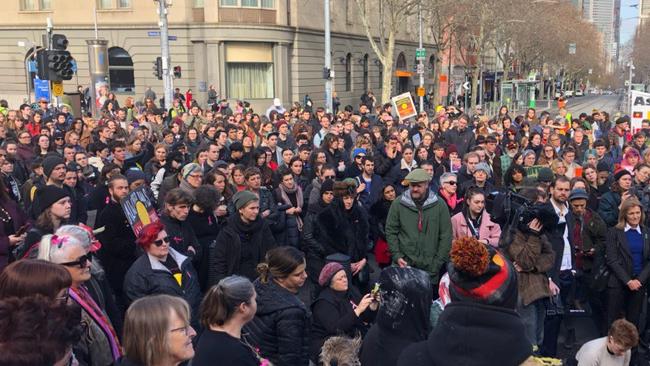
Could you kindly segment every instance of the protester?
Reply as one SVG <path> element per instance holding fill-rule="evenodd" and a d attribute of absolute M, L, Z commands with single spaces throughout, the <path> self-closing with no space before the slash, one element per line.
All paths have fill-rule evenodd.
<path fill-rule="evenodd" d="M 637 328 L 631 323 L 623 319 L 618 319 L 612 323 L 607 336 L 589 341 L 582 346 L 576 355 L 576 359 L 579 365 L 597 365 L 601 366 L 612 365 L 621 365 L 626 366 L 630 365 L 631 355 L 631 348 L 635 347 L 638 343 L 639 339 Z"/>
<path fill-rule="evenodd" d="M 455 239 L 468 236 L 474 237 L 483 243 L 496 247 L 499 243 L 499 239 L 501 235 L 501 229 L 498 225 L 491 221 L 490 216 L 485 209 L 485 195 L 479 188 L 473 187 L 466 192 L 464 200 L 465 206 L 462 211 L 451 218 L 453 237 Z"/>

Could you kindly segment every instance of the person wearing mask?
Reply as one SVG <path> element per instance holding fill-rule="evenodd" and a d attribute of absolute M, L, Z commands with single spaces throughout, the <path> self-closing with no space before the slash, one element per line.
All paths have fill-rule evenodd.
<path fill-rule="evenodd" d="M 257 308 L 255 288 L 249 279 L 239 276 L 229 276 L 221 280 L 207 292 L 201 306 L 201 321 L 204 331 L 197 344 L 195 356 L 192 360 L 192 366 L 212 366 L 216 360 L 225 365 L 236 366 L 259 366 L 262 361 L 252 348 L 246 345 L 242 340 L 242 328 L 254 318 Z"/>
<path fill-rule="evenodd" d="M 200 288 L 196 272 L 189 258 L 175 250 L 171 245 L 171 240 L 162 223 L 155 222 L 145 226 L 140 233 L 136 242 L 145 252 L 133 264 L 125 274 L 124 285 L 124 293 L 128 303 L 132 303 L 138 299 L 151 295 L 157 295 L 164 294 L 179 297 L 186 300 L 192 310 L 191 323 L 198 330 L 198 311 L 201 298 Z"/>
<path fill-rule="evenodd" d="M 252 346 L 259 349 L 260 356 L 277 365 L 308 366 L 309 361 L 310 313 L 301 300 L 296 295 L 307 279 L 306 269 L 304 254 L 295 248 L 286 246 L 276 248 L 268 251 L 263 262 L 258 265 L 259 278 L 255 280 L 254 284 L 257 295 L 257 311 L 255 317 L 245 326 L 246 334 L 246 341 Z"/>
<path fill-rule="evenodd" d="M 619 217 L 619 211 L 623 202 L 634 196 L 631 190 L 632 186 L 632 175 L 627 169 L 619 169 L 614 174 L 614 181 L 611 186 L 610 191 L 602 195 L 598 208 L 598 212 L 609 228 L 615 226 Z"/>
<path fill-rule="evenodd" d="M 72 278 L 72 284 L 68 291 L 69 298 L 82 308 L 82 324 L 84 328 L 81 341 L 73 347 L 75 356 L 81 365 L 93 365 L 106 366 L 111 365 L 122 356 L 122 351 L 118 336 L 111 319 L 107 313 L 106 302 L 99 302 L 91 295 L 91 291 L 96 290 L 96 279 L 93 279 L 91 269 L 95 246 L 92 244 L 90 234 L 79 235 L 76 230 L 83 230 L 75 226 L 67 225 L 60 228 L 52 235 L 45 235 L 41 241 L 39 249 L 39 259 L 44 259 L 63 266 L 67 269 Z M 100 297 L 106 299 L 113 295 L 110 293 L 102 293 Z"/>
<path fill-rule="evenodd" d="M 126 313 L 124 335 L 124 356 L 114 366 L 177 366 L 191 360 L 195 354 L 192 341 L 196 335 L 196 331 L 190 324 L 191 315 L 188 303 L 181 298 L 167 295 L 157 295 L 141 298 L 132 303 Z"/>
<path fill-rule="evenodd" d="M 501 230 L 499 225 L 491 221 L 489 213 L 485 209 L 485 195 L 479 188 L 471 188 L 466 192 L 464 200 L 465 204 L 462 210 L 451 218 L 452 230 L 454 239 L 458 239 L 464 237 L 474 237 L 480 242 L 494 247 L 498 247 Z"/>
<path fill-rule="evenodd" d="M 429 273 L 412 267 L 401 268 L 397 267 L 386 267 L 380 274 L 378 283 L 382 297 L 382 303 L 376 315 L 376 321 L 370 328 L 363 341 L 360 359 L 362 365 L 396 366 L 401 353 L 411 344 L 425 340 L 430 331 L 430 324 L 429 319 L 433 293 Z"/>
<path fill-rule="evenodd" d="M 637 346 L 639 342 L 639 335 L 635 325 L 624 319 L 617 319 L 612 323 L 606 336 L 592 340 L 586 343 L 580 348 L 575 357 L 579 365 L 597 365 L 601 366 L 612 365 L 618 365 L 629 366 L 632 356 L 631 349 Z"/>
<path fill-rule="evenodd" d="M 121 175 L 113 175 L 108 182 L 108 189 L 110 197 L 110 201 L 99 215 L 95 224 L 96 229 L 103 228 L 103 232 L 96 234 L 102 245 L 98 252 L 98 256 L 105 267 L 107 279 L 116 297 L 118 303 L 126 309 L 123 294 L 123 286 L 125 274 L 138 257 L 138 251 L 136 243 L 136 237 L 128 221 L 120 202 L 130 193 L 127 179 Z"/>
<path fill-rule="evenodd" d="M 252 192 L 245 190 L 236 193 L 232 199 L 236 212 L 229 217 L 227 224 L 217 237 L 214 246 L 214 250 L 210 252 L 208 276 L 208 287 L 216 284 L 222 279 L 231 275 L 238 275 L 246 277 L 252 281 L 257 277 L 256 267 L 265 257 L 269 250 L 277 246 L 270 229 L 268 221 L 258 214 L 260 209 L 258 196 Z"/>
<path fill-rule="evenodd" d="M 454 240 L 450 254 L 450 262 L 447 267 L 450 281 L 449 288 L 451 302 L 445 306 L 436 326 L 427 339 L 406 347 L 399 357 L 398 366 L 450 365 L 470 364 L 474 366 L 510 365 L 538 365 L 531 357 L 533 349 L 525 334 L 524 326 L 515 310 L 518 296 L 516 272 L 511 262 L 495 249 L 482 243 L 471 237 Z"/>
<path fill-rule="evenodd" d="M 623 317 L 639 328 L 641 309 L 646 298 L 647 284 L 650 274 L 650 238 L 647 229 L 643 223 L 643 207 L 636 198 L 629 198 L 621 203 L 618 221 L 615 227 L 611 228 L 608 233 L 606 249 L 607 264 L 611 272 L 608 284 L 608 294 L 607 319 L 609 325 L 616 319 Z"/>
<path fill-rule="evenodd" d="M 191 257 L 193 261 L 198 261 L 202 255 L 201 248 L 191 225 L 187 220 L 190 209 L 194 201 L 193 196 L 181 188 L 175 188 L 166 195 L 164 203 L 165 209 L 160 218 L 161 223 L 165 226 L 165 230 L 169 236 L 171 247 L 183 255 Z"/>

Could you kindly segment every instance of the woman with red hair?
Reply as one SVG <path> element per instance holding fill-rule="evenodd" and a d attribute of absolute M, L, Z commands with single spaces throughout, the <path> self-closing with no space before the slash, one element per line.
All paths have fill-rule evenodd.
<path fill-rule="evenodd" d="M 150 295 L 165 294 L 180 297 L 188 302 L 192 311 L 192 325 L 197 330 L 198 322 L 196 317 L 202 296 L 200 290 L 197 274 L 191 263 L 191 259 L 174 250 L 170 245 L 170 239 L 161 222 L 155 222 L 145 226 L 135 242 L 146 252 L 136 260 L 126 274 L 124 284 L 124 294 L 129 304 L 138 299 Z"/>

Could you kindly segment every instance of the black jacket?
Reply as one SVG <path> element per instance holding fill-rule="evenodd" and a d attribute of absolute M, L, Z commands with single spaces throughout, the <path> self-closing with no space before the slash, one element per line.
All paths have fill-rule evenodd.
<path fill-rule="evenodd" d="M 380 175 L 374 174 L 371 181 L 370 192 L 364 191 L 359 194 L 359 200 L 367 210 L 379 200 L 382 196 L 382 191 L 385 185 L 383 180 Z M 359 175 L 358 178 L 361 183 L 366 183 L 362 175 Z"/>
<path fill-rule="evenodd" d="M 267 251 L 275 247 L 276 243 L 266 220 L 259 217 L 253 222 L 248 224 L 243 223 L 238 213 L 230 217 L 226 226 L 219 234 L 215 242 L 214 249 L 209 251 L 208 287 L 214 285 L 227 276 L 235 274 L 247 277 L 252 281 L 257 277 L 255 269 L 257 264 L 264 260 Z"/>
<path fill-rule="evenodd" d="M 444 139 L 447 144 L 452 144 L 456 146 L 459 156 L 462 157 L 474 146 L 475 142 L 475 136 L 473 131 L 469 127 L 462 131 L 459 131 L 457 127 L 447 130 L 444 134 Z"/>
<path fill-rule="evenodd" d="M 393 159 L 389 158 L 386 153 L 386 148 L 382 146 L 375 155 L 374 161 L 375 165 L 375 173 L 385 178 L 389 175 L 394 166 L 400 164 L 401 159 L 402 157 L 399 151 Z"/>
<path fill-rule="evenodd" d="M 105 269 L 107 278 L 113 290 L 116 294 L 121 294 L 125 274 L 141 253 L 135 242 L 136 238 L 134 233 L 119 203 L 112 201 L 100 212 L 94 227 L 99 228 L 104 227 L 104 232 L 97 234 L 97 239 L 103 244 L 98 253 L 101 261 Z"/>
<path fill-rule="evenodd" d="M 432 331 L 427 340 L 410 345 L 402 352 L 398 362 L 397 366 L 441 366 L 446 365 L 465 366 L 488 366 L 499 365 L 518 366 L 528 359 L 532 353 L 532 347 L 526 339 L 524 326 L 518 314 L 512 310 L 500 307 L 466 302 L 451 302 L 440 315 L 436 328 Z"/>
<path fill-rule="evenodd" d="M 169 253 L 176 261 L 182 274 L 182 280 L 180 285 L 169 270 L 157 260 L 152 258 L 146 253 L 140 256 L 134 263 L 125 275 L 124 286 L 124 294 L 129 305 L 134 301 L 145 296 L 163 294 L 180 297 L 187 301 L 190 306 L 192 318 L 192 326 L 199 330 L 198 325 L 199 307 L 202 297 L 199 286 L 198 278 L 197 274 L 192 265 L 190 259 L 174 250 L 170 246 Z"/>
<path fill-rule="evenodd" d="M 246 340 L 254 347 L 258 348 L 262 357 L 267 358 L 275 365 L 292 366 L 305 366 L 309 365 L 310 314 L 308 310 L 298 297 L 277 284 L 271 278 L 267 284 L 260 283 L 259 279 L 254 282 L 257 298 L 257 312 L 254 319 L 245 326 Z"/>
<path fill-rule="evenodd" d="M 366 258 L 367 246 L 369 238 L 369 223 L 367 214 L 365 209 L 359 205 L 355 203 L 350 211 L 345 211 L 343 205 L 341 198 L 336 198 L 328 207 L 319 214 L 316 221 L 318 226 L 318 231 L 319 235 L 316 239 L 322 248 L 325 257 L 337 253 L 342 253 L 350 256 L 351 262 L 357 262 L 362 259 Z"/>
<path fill-rule="evenodd" d="M 183 221 L 180 221 L 165 214 L 160 216 L 160 222 L 164 225 L 166 233 L 167 233 L 170 239 L 170 246 L 185 256 L 193 256 L 195 260 L 201 257 L 201 246 L 198 241 L 191 225 L 187 220 Z M 188 253 L 188 249 L 191 245 L 196 251 L 195 255 Z"/>
<path fill-rule="evenodd" d="M 635 278 L 633 273 L 633 260 L 628 246 L 628 242 L 624 230 L 613 228 L 609 229 L 606 247 L 606 252 L 607 264 L 612 274 L 609 279 L 608 286 L 614 288 L 627 287 L 627 282 L 634 278 L 638 279 L 642 285 L 646 286 L 650 275 L 650 235 L 645 227 L 641 226 L 642 234 L 644 240 L 642 270 Z"/>
<path fill-rule="evenodd" d="M 320 213 L 326 209 L 328 205 L 326 204 L 319 198 L 317 203 L 309 205 L 308 211 L 304 221 L 302 236 L 301 250 L 305 253 L 306 259 L 306 270 L 308 274 L 308 278 L 315 284 L 317 284 L 320 272 L 325 263 L 325 251 L 319 242 L 320 234 L 318 222 L 318 217 Z"/>
<path fill-rule="evenodd" d="M 210 252 L 214 250 L 215 245 L 215 241 L 223 225 L 212 212 L 197 212 L 191 209 L 187 219 L 195 234 L 201 248 L 201 255 L 196 269 L 199 275 L 199 281 L 201 285 L 201 289 L 204 291 L 208 289 L 208 277 L 210 256 L 211 256 Z"/>

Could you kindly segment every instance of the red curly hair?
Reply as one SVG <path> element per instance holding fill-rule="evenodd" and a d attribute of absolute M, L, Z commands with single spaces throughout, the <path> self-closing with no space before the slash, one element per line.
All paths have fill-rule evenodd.
<path fill-rule="evenodd" d="M 137 239 L 136 243 L 146 251 L 156 239 L 159 233 L 164 230 L 164 226 L 161 222 L 157 221 L 144 226 Z"/>

